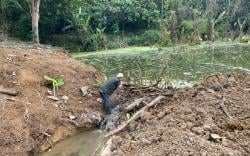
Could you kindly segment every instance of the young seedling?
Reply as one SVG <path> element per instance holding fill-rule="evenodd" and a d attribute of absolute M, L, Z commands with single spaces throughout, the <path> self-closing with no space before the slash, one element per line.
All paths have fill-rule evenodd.
<path fill-rule="evenodd" d="M 53 93 L 55 97 L 56 95 L 56 91 L 58 91 L 58 87 L 65 85 L 64 84 L 64 78 L 63 77 L 58 79 L 54 79 L 46 75 L 44 75 L 44 79 L 48 81 L 52 82 L 53 88 Z"/>

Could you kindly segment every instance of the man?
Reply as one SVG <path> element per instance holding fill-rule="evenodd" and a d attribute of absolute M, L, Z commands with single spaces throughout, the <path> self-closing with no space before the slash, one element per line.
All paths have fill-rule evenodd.
<path fill-rule="evenodd" d="M 118 73 L 116 76 L 116 77 L 110 79 L 103 84 L 100 88 L 100 94 L 103 101 L 105 111 L 107 114 L 111 114 L 111 104 L 109 98 L 109 97 L 117 88 L 122 89 L 122 82 L 124 75 L 122 73 Z"/>

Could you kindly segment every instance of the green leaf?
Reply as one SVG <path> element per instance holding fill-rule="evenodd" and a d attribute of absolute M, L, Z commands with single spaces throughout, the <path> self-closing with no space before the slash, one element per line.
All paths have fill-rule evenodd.
<path fill-rule="evenodd" d="M 49 81 L 56 82 L 56 80 L 46 75 L 44 75 L 44 79 Z"/>
<path fill-rule="evenodd" d="M 59 86 L 63 86 L 64 84 L 64 80 L 65 79 L 61 78 L 56 80 L 57 84 L 55 85 Z"/>
<path fill-rule="evenodd" d="M 89 26 L 90 18 L 90 17 L 89 15 L 85 21 L 85 27 Z"/>
<path fill-rule="evenodd" d="M 131 118 L 131 114 L 130 113 L 126 113 L 127 120 L 128 119 L 130 119 Z"/>

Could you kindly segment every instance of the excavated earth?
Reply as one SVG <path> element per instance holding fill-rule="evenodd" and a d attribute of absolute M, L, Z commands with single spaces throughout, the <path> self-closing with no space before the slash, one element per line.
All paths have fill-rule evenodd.
<path fill-rule="evenodd" d="M 160 102 L 154 107 L 147 112 L 140 118 L 130 123 L 127 129 L 112 137 L 111 155 L 139 155 L 143 156 L 180 155 L 200 155 L 204 156 L 231 155 L 235 156 L 242 155 L 250 155 L 250 75 L 243 73 L 235 74 L 215 74 L 207 77 L 200 83 L 190 88 L 184 88 L 175 90 L 173 97 L 168 97 Z"/>
<path fill-rule="evenodd" d="M 67 136 L 71 135 L 77 132 L 76 127 L 83 128 L 88 128 L 95 127 L 102 119 L 102 105 L 95 100 L 99 96 L 95 87 L 98 81 L 102 80 L 102 76 L 100 72 L 94 68 L 90 66 L 70 58 L 64 50 L 59 48 L 53 48 L 45 46 L 17 46 L 13 48 L 0 48 L 0 88 L 19 92 L 18 96 L 12 96 L 0 93 L 0 155 L 19 155 L 17 156 L 33 155 L 39 149 L 43 151 L 47 149 L 53 144 L 61 140 Z M 63 77 L 66 84 L 59 88 L 57 95 L 59 99 L 55 101 L 49 98 L 48 90 L 53 88 L 45 81 L 43 77 L 45 75 L 55 78 Z M 89 86 L 88 94 L 83 98 L 79 89 L 84 86 Z"/>

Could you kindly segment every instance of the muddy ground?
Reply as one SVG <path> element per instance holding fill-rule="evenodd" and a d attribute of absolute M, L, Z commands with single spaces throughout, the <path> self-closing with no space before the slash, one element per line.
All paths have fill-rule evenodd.
<path fill-rule="evenodd" d="M 141 155 L 150 156 L 155 155 L 159 156 L 166 155 L 200 155 L 204 156 L 219 155 L 250 155 L 250 74 L 216 74 L 206 77 L 201 83 L 196 85 L 192 88 L 188 88 L 178 89 L 174 91 L 173 97 L 168 97 L 160 102 L 148 112 L 144 113 L 142 117 L 130 123 L 126 130 L 112 137 L 111 155 Z"/>
<path fill-rule="evenodd" d="M 18 96 L 12 96 L 0 93 L 0 155 L 19 155 L 17 156 L 33 155 L 38 149 L 45 150 L 49 148 L 54 143 L 76 132 L 76 127 L 90 128 L 96 126 L 102 118 L 102 105 L 96 101 L 98 94 L 95 86 L 102 77 L 101 73 L 94 68 L 70 58 L 64 50 L 59 48 L 54 48 L 46 46 L 17 46 L 13 48 L 0 48 L 0 87 L 5 89 L 18 91 Z M 59 88 L 57 94 L 58 102 L 48 98 L 49 95 L 48 90 L 52 89 L 48 82 L 44 81 L 43 75 L 48 75 L 54 78 L 64 77 L 65 85 Z M 88 94 L 83 98 L 79 89 L 84 86 L 89 86 Z"/>

